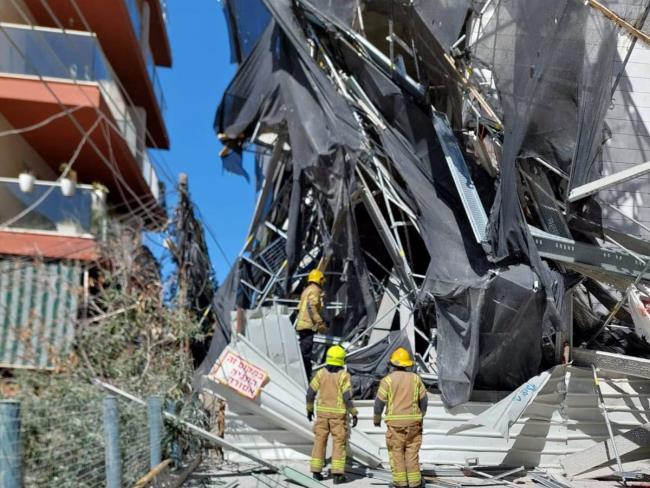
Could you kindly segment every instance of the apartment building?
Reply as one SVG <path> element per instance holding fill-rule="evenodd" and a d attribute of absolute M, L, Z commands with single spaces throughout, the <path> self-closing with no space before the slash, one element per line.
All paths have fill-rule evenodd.
<path fill-rule="evenodd" d="M 165 0 L 0 0 L 0 367 L 50 368 L 72 342 L 80 298 L 87 286 L 87 270 L 97 261 L 100 242 L 106 237 L 107 221 L 139 221 L 148 229 L 156 229 L 166 220 L 163 189 L 148 152 L 150 148 L 169 149 L 169 137 L 164 122 L 165 103 L 157 69 L 172 67 Z"/>

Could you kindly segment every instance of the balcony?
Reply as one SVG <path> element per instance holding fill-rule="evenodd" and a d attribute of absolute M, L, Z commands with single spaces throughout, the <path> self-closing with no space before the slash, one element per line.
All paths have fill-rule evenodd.
<path fill-rule="evenodd" d="M 73 196 L 64 196 L 60 183 L 36 180 L 32 190 L 27 192 L 21 190 L 18 179 L 8 178 L 0 178 L 0 223 L 4 224 L 3 229 L 53 232 L 61 235 L 81 237 L 95 237 L 103 240 L 105 236 L 107 210 L 104 192 L 89 185 L 77 184 Z"/>
<path fill-rule="evenodd" d="M 0 111 L 14 127 L 26 127 L 34 125 L 61 112 L 62 105 L 73 113 L 68 117 L 58 118 L 40 128 L 24 133 L 23 138 L 57 171 L 60 164 L 70 158 L 79 145 L 84 132 L 92 130 L 100 112 L 109 122 L 103 121 L 92 132 L 88 142 L 84 144 L 74 167 L 82 182 L 100 182 L 110 189 L 112 198 L 122 195 L 126 201 L 136 197 L 146 204 L 157 199 L 158 187 L 151 188 L 150 170 L 145 168 L 143 136 L 139 134 L 137 112 L 126 103 L 111 67 L 103 53 L 95 36 L 90 33 L 46 28 L 31 28 L 26 26 L 2 23 L 3 31 L 0 35 Z M 121 180 L 114 176 L 117 169 L 121 175 Z M 40 82 L 39 75 L 46 79 L 46 83 Z"/>
<path fill-rule="evenodd" d="M 142 38 L 142 24 L 143 20 L 136 0 L 125 0 L 131 21 L 132 27 L 140 44 L 145 57 L 147 73 L 151 82 L 156 99 L 162 113 L 166 112 L 166 105 L 162 88 L 157 72 L 156 64 L 149 41 Z"/>
<path fill-rule="evenodd" d="M 137 132 L 134 121 L 129 112 L 127 104 L 121 93 L 114 74 L 102 52 L 94 35 L 88 33 L 41 28 L 30 28 L 26 26 L 2 23 L 3 34 L 0 38 L 0 72 L 9 74 L 24 75 L 82 82 L 96 82 L 99 87 L 111 113 L 134 155 L 137 151 Z"/>
<path fill-rule="evenodd" d="M 134 105 L 144 108 L 146 112 L 146 125 L 150 135 L 147 139 L 147 145 L 165 149 L 170 146 L 163 116 L 164 100 L 155 68 L 155 64 L 171 66 L 171 58 L 164 20 L 164 10 L 159 0 L 117 0 L 112 2 L 92 0 L 76 0 L 79 11 L 75 9 L 69 0 L 48 0 L 46 8 L 41 0 L 24 0 L 39 25 L 55 27 L 56 23 L 51 14 L 60 19 L 64 19 L 67 26 L 80 30 L 90 30 L 96 34 L 103 50 Z M 147 5 L 150 17 L 148 43 L 143 38 L 143 5 Z"/>
<path fill-rule="evenodd" d="M 61 186 L 58 182 L 35 181 L 29 191 L 23 191 L 18 179 L 10 178 L 0 178 L 0 254 L 27 255 L 39 255 L 52 258 L 93 259 L 96 254 L 96 240 L 104 240 L 106 236 L 107 220 L 106 194 L 101 190 L 90 185 L 77 184 L 74 193 L 70 196 L 65 196 Z"/>

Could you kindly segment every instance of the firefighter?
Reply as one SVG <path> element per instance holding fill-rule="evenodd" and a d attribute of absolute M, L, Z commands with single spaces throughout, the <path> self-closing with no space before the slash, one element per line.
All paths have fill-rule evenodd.
<path fill-rule="evenodd" d="M 422 426 L 427 407 L 427 399 L 426 390 L 420 377 L 409 369 L 413 366 L 413 361 L 408 351 L 403 348 L 398 348 L 391 354 L 390 361 L 393 370 L 381 380 L 375 401 L 373 422 L 376 427 L 380 426 L 382 413 L 387 405 L 386 415 L 384 419 L 387 426 L 386 441 L 393 480 L 393 486 L 398 487 L 420 487 L 422 483 L 419 461 L 419 451 L 422 441 Z"/>
<path fill-rule="evenodd" d="M 331 460 L 333 479 L 334 484 L 345 483 L 346 445 L 348 431 L 347 420 L 348 412 L 352 417 L 351 427 L 357 427 L 357 409 L 353 406 L 350 374 L 344 369 L 345 357 L 345 351 L 339 344 L 328 348 L 326 356 L 326 367 L 319 370 L 314 376 L 307 390 L 306 400 L 307 404 L 307 417 L 311 423 L 314 416 L 314 403 L 317 396 L 316 409 L 316 421 L 314 425 L 314 443 L 310 465 L 310 469 L 315 480 L 323 480 L 322 471 L 324 467 L 328 435 L 332 434 L 333 442 L 333 448 Z"/>
<path fill-rule="evenodd" d="M 308 274 L 308 285 L 302 292 L 298 309 L 298 314 L 296 324 L 296 328 L 299 338 L 301 353 L 307 376 L 307 378 L 311 378 L 312 368 L 311 360 L 315 333 L 326 333 L 327 327 L 322 317 L 322 313 L 324 306 L 324 294 L 322 287 L 325 282 L 325 277 L 322 271 L 315 269 Z"/>

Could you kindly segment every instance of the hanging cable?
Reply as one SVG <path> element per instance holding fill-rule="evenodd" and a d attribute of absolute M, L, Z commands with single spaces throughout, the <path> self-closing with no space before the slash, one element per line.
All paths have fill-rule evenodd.
<path fill-rule="evenodd" d="M 9 136 L 18 135 L 42 128 L 46 126 L 52 122 L 75 112 L 82 108 L 82 106 L 76 106 L 71 109 L 67 109 L 50 116 L 43 120 L 35 124 L 25 127 L 0 132 L 0 138 Z"/>
<path fill-rule="evenodd" d="M 92 133 L 97 127 L 102 120 L 98 118 L 84 135 L 71 158 L 62 171 L 56 182 L 59 183 L 66 178 L 80 154 L 84 146 Z M 54 190 L 57 186 L 50 186 L 40 197 L 27 207 L 20 212 L 15 216 L 0 224 L 0 229 L 10 226 L 28 214 L 41 204 Z"/>
<path fill-rule="evenodd" d="M 93 102 L 88 95 L 79 84 L 77 79 L 71 78 L 72 82 L 77 86 L 81 93 L 88 101 L 97 113 L 104 117 L 106 121 L 120 137 L 126 141 L 125 135 L 121 131 L 109 118 L 105 116 Z M 16 0 L 11 0 L 13 5 L 33 31 L 39 33 L 43 38 L 43 33 L 37 30 L 25 12 L 16 2 Z M 108 66 L 115 81 L 123 92 L 131 106 L 134 106 L 132 101 L 125 90 L 118 77 L 114 75 L 110 66 Z M 44 45 L 48 46 L 52 54 L 53 58 L 58 60 L 60 65 L 66 70 L 66 66 L 58 54 L 52 50 L 51 46 L 44 40 Z M 67 30 L 63 26 L 58 18 L 55 15 L 52 19 L 67 36 Z M 3 30 L 5 34 L 10 40 L 23 59 L 27 60 L 23 53 L 17 47 L 4 28 Z M 108 93 L 102 91 L 102 94 L 116 106 L 119 106 Z M 135 195 L 130 187 L 120 175 L 119 177 L 123 185 L 135 196 Z M 35 69 L 34 70 L 42 81 L 47 84 L 39 70 Z M 142 157 L 144 154 L 136 149 L 136 157 Z M 48 4 L 46 7 L 51 16 L 53 14 Z M 89 32 L 92 32 L 86 21 L 84 22 Z M 145 131 L 148 136 L 153 140 L 149 132 Z M 60 102 L 57 96 L 53 93 L 56 99 Z M 106 164 L 106 160 L 102 162 Z"/>

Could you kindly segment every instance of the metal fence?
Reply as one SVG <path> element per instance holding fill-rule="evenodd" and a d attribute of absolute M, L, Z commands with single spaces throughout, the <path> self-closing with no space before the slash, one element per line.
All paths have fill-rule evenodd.
<path fill-rule="evenodd" d="M 45 487 L 74 487 L 79 488 L 105 486 L 109 488 L 132 486 L 153 468 L 161 463 L 164 449 L 174 451 L 174 440 L 171 431 L 165 436 L 162 411 L 163 402 L 161 397 L 149 397 L 146 408 L 111 396 L 98 396 L 93 398 L 68 402 L 64 401 L 53 409 L 51 404 L 36 401 L 22 402 L 7 400 L 0 401 L 0 488 Z"/>

